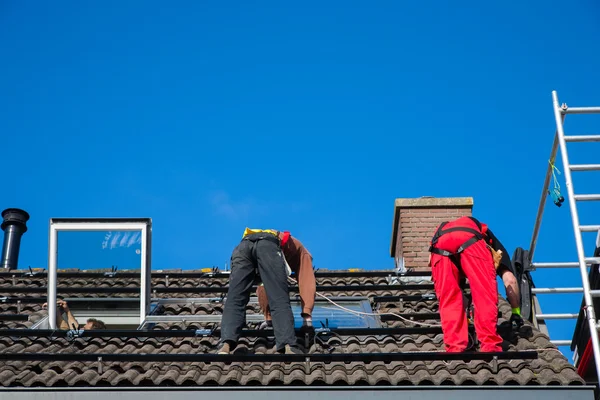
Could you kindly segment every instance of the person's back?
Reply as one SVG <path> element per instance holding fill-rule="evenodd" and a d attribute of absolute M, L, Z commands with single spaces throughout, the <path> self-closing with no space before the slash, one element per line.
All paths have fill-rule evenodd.
<path fill-rule="evenodd" d="M 452 233 L 452 235 L 440 235 L 437 241 L 437 248 L 445 250 L 452 253 L 456 253 L 462 245 L 472 239 L 476 233 L 482 233 L 476 222 L 472 218 L 464 216 L 440 225 L 437 231 L 445 232 Z"/>
<path fill-rule="evenodd" d="M 491 253 L 484 240 L 483 227 L 481 223 L 472 217 L 462 217 L 440 225 L 432 238 L 430 249 L 431 255 L 430 262 L 435 291 L 439 301 L 439 307 L 446 350 L 450 352 L 460 352 L 466 350 L 468 343 L 468 328 L 460 281 L 463 274 L 469 279 L 473 301 L 476 309 L 475 318 L 475 326 L 482 350 L 492 352 L 501 351 L 502 340 L 496 332 L 498 295 L 496 283 L 496 271 Z"/>

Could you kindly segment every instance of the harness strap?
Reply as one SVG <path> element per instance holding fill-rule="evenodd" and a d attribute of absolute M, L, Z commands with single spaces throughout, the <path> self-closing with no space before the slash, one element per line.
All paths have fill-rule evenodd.
<path fill-rule="evenodd" d="M 283 248 L 288 241 L 290 237 L 290 232 L 288 231 L 284 231 L 283 234 L 281 241 L 281 247 Z"/>
<path fill-rule="evenodd" d="M 429 252 L 437 254 L 448 257 L 459 254 L 475 243 L 480 240 L 484 240 L 484 237 L 481 232 L 471 228 L 467 227 L 455 227 L 449 228 L 444 230 L 443 228 L 447 222 L 443 222 L 439 227 L 431 241 L 431 245 L 429 249 Z M 452 253 L 448 251 L 436 248 L 435 246 L 440 237 L 447 233 L 455 232 L 460 231 L 472 233 L 474 236 L 461 245 L 458 249 L 456 253 Z"/>

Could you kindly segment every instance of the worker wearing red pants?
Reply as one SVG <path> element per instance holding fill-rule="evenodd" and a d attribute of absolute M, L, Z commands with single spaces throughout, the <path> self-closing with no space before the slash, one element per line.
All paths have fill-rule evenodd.
<path fill-rule="evenodd" d="M 502 338 L 497 334 L 498 291 L 496 281 L 496 270 L 492 256 L 484 240 L 487 226 L 471 217 L 461 217 L 455 220 L 441 224 L 432 239 L 430 248 L 431 256 L 430 261 L 435 291 L 439 301 L 439 309 L 446 352 L 461 352 L 466 350 L 468 345 L 468 324 L 463 302 L 462 292 L 459 283 L 463 273 L 469 280 L 475 312 L 475 329 L 483 352 L 502 352 Z"/>

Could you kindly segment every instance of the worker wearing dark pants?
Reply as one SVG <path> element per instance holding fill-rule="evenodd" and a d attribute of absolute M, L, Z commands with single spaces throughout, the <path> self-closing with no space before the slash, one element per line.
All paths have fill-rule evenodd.
<path fill-rule="evenodd" d="M 220 354 L 227 354 L 234 349 L 239 339 L 242 328 L 245 324 L 245 312 L 249 297 L 258 272 L 265 287 L 271 312 L 277 351 L 294 354 L 300 352 L 296 344 L 296 338 L 294 326 L 294 319 L 290 304 L 286 265 L 280 245 L 280 240 L 277 236 L 267 232 L 247 234 L 234 250 L 231 259 L 231 272 L 228 291 L 222 319 L 221 334 L 222 346 L 219 351 Z"/>

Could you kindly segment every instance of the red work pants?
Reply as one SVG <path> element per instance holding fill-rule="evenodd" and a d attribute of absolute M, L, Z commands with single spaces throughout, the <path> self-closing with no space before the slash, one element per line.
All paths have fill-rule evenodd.
<path fill-rule="evenodd" d="M 483 352 L 498 352 L 502 350 L 501 346 L 502 340 L 497 332 L 498 293 L 496 279 L 496 273 L 491 254 L 484 241 L 480 240 L 470 246 L 459 255 L 460 263 L 462 271 L 469 280 L 475 312 L 475 329 Z M 432 277 L 435 291 L 439 301 L 439 308 L 446 352 L 461 352 L 466 350 L 468 345 L 468 326 L 462 294 L 459 284 L 461 271 L 449 257 L 431 254 Z M 436 247 L 452 252 L 456 251 L 463 243 L 453 238 L 454 232 L 450 232 L 441 237 Z"/>

